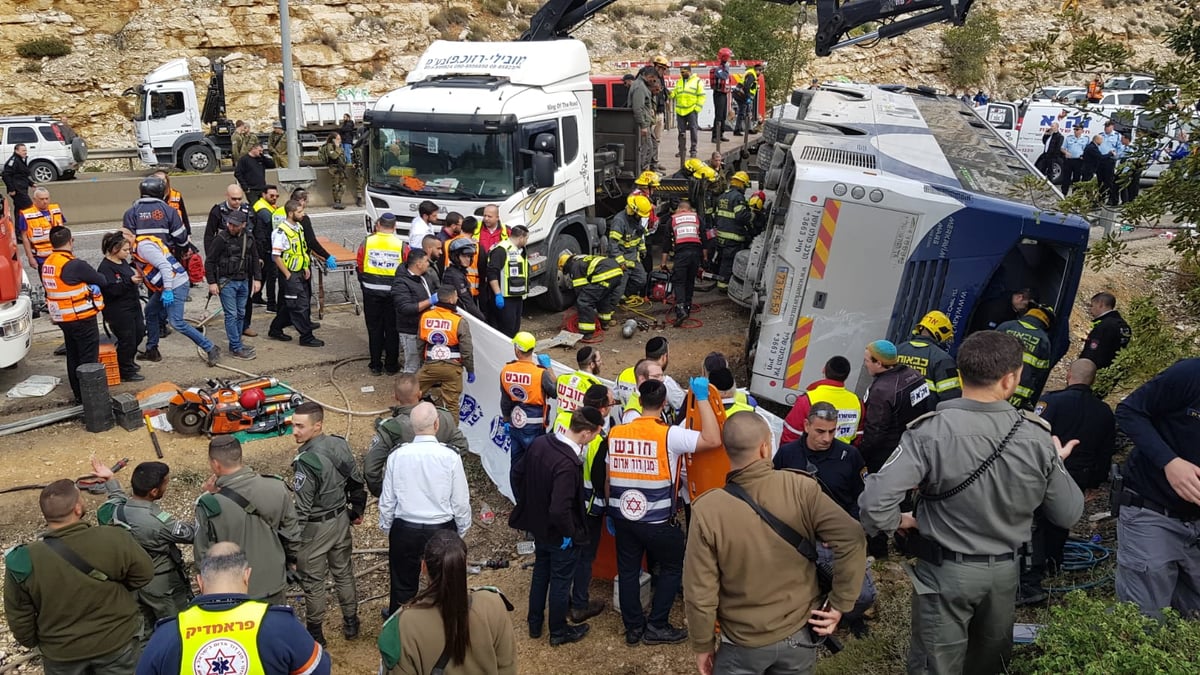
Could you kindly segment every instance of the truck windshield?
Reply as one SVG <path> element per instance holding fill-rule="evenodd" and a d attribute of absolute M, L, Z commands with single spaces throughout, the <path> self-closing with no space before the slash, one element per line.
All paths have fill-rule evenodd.
<path fill-rule="evenodd" d="M 148 107 L 147 102 L 149 97 L 149 93 L 141 92 L 137 99 L 137 108 L 133 120 L 136 121 L 145 121 L 147 118 L 147 113 Z"/>
<path fill-rule="evenodd" d="M 484 200 L 491 201 L 506 198 L 514 193 L 515 185 L 511 133 L 420 131 L 391 128 L 378 128 L 371 131 L 369 153 L 369 187 L 384 192 Z"/>

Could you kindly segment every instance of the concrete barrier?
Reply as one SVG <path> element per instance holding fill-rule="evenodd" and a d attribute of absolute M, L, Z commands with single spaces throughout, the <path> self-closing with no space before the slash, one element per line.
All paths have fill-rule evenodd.
<path fill-rule="evenodd" d="M 138 186 L 143 175 L 135 176 L 100 173 L 81 173 L 73 180 L 56 182 L 46 186 L 50 191 L 52 201 L 61 206 L 70 225 L 79 225 L 120 222 L 124 213 L 138 197 Z M 236 182 L 231 171 L 222 173 L 177 175 L 171 177 L 172 187 L 183 195 L 192 225 L 203 224 L 212 205 L 223 200 L 227 186 Z M 332 204 L 330 176 L 326 167 L 315 168 L 316 182 L 309 186 L 309 206 L 324 207 Z M 267 171 L 267 183 L 277 184 L 277 171 Z M 349 207 L 354 205 L 354 195 L 348 191 L 343 200 Z M 289 186 L 281 186 L 284 196 L 291 192 Z"/>

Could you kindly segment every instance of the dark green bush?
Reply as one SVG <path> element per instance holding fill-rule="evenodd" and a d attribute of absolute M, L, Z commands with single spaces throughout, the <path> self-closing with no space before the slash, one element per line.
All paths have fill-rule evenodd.
<path fill-rule="evenodd" d="M 57 58 L 70 54 L 72 50 L 70 43 L 60 38 L 51 36 L 32 39 L 18 44 L 16 48 L 18 55 L 25 58 L 40 58 L 44 57 Z"/>

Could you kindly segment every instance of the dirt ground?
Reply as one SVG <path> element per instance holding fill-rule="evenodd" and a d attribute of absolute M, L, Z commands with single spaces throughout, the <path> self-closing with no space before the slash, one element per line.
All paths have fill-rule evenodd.
<path fill-rule="evenodd" d="M 583 642 L 557 648 L 529 639 L 524 628 L 530 571 L 519 568 L 528 559 L 515 554 L 517 535 L 505 525 L 511 504 L 495 490 L 473 454 L 466 461 L 476 522 L 466 536 L 472 560 L 503 559 L 511 561 L 509 569 L 486 570 L 471 579 L 472 584 L 499 586 L 515 603 L 513 615 L 521 672 L 612 675 L 692 673 L 696 667 L 687 645 L 629 648 L 624 644 L 619 615 L 611 609 L 590 622 L 593 630 Z M 224 361 L 251 372 L 275 376 L 324 403 L 360 411 L 382 410 L 392 403 L 389 380 L 370 376 L 364 360 L 339 365 L 331 382 L 331 368 L 343 360 L 365 355 L 366 343 L 362 320 L 345 306 L 328 310 L 317 333 L 328 344 L 319 351 L 260 338 L 248 340 L 259 350 L 257 361 Z M 85 432 L 80 421 L 71 421 L 0 439 L 0 449 L 6 465 L 0 488 L 86 475 L 91 452 L 110 463 L 127 456 L 133 464 L 155 458 L 145 430 L 130 432 L 117 428 L 96 435 Z M 653 328 L 625 341 L 617 330 L 609 331 L 601 344 L 606 378 L 640 358 L 647 338 L 661 333 L 672 340 L 669 372 L 681 381 L 699 372 L 702 359 L 712 350 L 722 350 L 738 362 L 744 350 L 745 312 L 715 293 L 698 293 L 702 326 L 693 329 Z M 848 650 L 834 659 L 824 654 L 818 672 L 900 672 L 907 635 L 908 584 L 897 562 L 877 562 L 882 595 L 871 638 L 860 642 L 843 635 Z M 379 659 L 373 642 L 381 623 L 379 611 L 386 603 L 386 565 L 359 578 L 363 633 L 356 643 L 341 639 L 337 611 L 330 611 L 326 632 L 337 673 L 374 673 Z M 206 439 L 162 432 L 159 437 L 174 480 L 163 506 L 180 517 L 189 517 L 201 483 L 207 476 Z M 165 381 L 188 387 L 211 377 L 239 378 L 233 373 L 205 366 L 187 339 L 174 334 L 161 342 L 164 362 L 144 364 L 145 383 L 118 385 L 113 392 L 133 391 Z M 1099 290 L 1112 290 L 1121 302 L 1157 289 L 1143 274 L 1117 269 L 1085 273 L 1072 319 L 1072 335 L 1081 341 L 1087 330 L 1086 299 Z M 42 524 L 33 490 L 0 495 L 0 549 L 33 539 Z M 33 351 L 16 369 L 0 371 L 0 391 L 34 374 L 65 376 L 62 358 L 52 356 L 61 334 L 43 318 L 37 320 Z M 247 444 L 247 463 L 262 472 L 287 474 L 296 443 L 288 435 Z M 65 406 L 70 395 L 64 384 L 43 399 L 0 400 L 0 425 Z M 372 434 L 373 417 L 327 416 L 326 431 L 348 436 L 352 447 L 363 454 Z M 386 539 L 375 525 L 377 515 L 372 502 L 363 525 L 354 531 L 357 549 L 387 548 Z M 554 336 L 562 325 L 563 315 L 529 310 L 523 325 L 540 339 Z M 1151 239 L 1132 243 L 1143 264 L 1167 259 L 1163 241 Z M 0 623 L 0 666 L 24 651 Z M 355 568 L 361 572 L 387 561 L 384 554 L 367 553 L 355 557 Z M 1079 534 L 1099 533 L 1111 544 L 1114 536 L 1109 522 L 1094 526 L 1082 523 Z M 487 502 L 496 512 L 496 522 L 486 526 L 477 518 L 480 503 Z M 592 595 L 612 601 L 612 584 L 595 580 Z M 553 349 L 550 355 L 564 364 L 572 362 L 574 349 Z M 656 317 L 664 317 L 669 309 L 661 304 L 639 308 Z M 207 333 L 224 346 L 223 329 L 218 319 Z M 265 336 L 268 314 L 256 314 L 255 327 Z M 202 302 L 192 301 L 187 316 L 202 317 Z M 1061 386 L 1063 366 L 1059 365 L 1048 388 Z M 677 604 L 671 621 L 683 626 L 681 604 Z M 646 318 L 619 309 L 617 318 Z M 1037 621 L 1041 611 L 1024 614 L 1021 619 Z M 89 507 L 96 508 L 103 498 L 88 497 Z M 17 672 L 41 672 L 35 664 Z M 301 616 L 303 601 L 291 600 Z"/>

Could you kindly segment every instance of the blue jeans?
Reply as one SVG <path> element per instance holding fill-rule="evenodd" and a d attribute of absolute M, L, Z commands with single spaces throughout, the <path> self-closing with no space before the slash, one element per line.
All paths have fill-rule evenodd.
<path fill-rule="evenodd" d="M 240 351 L 243 347 L 241 337 L 246 325 L 245 319 L 246 303 L 249 293 L 251 283 L 247 280 L 222 279 L 219 295 L 224 317 L 225 328 L 230 351 Z"/>
<path fill-rule="evenodd" d="M 190 339 L 205 352 L 209 351 L 214 344 L 209 340 L 193 326 L 184 321 L 185 304 L 189 295 L 189 284 L 184 284 L 174 289 L 174 302 L 167 308 L 162 307 L 162 291 L 152 293 L 146 305 L 147 337 L 146 350 L 157 348 L 160 337 L 160 318 L 165 311 L 169 323 L 174 330 Z"/>
<path fill-rule="evenodd" d="M 351 164 L 353 162 L 352 153 L 353 149 L 353 145 L 349 143 L 342 143 L 342 147 L 347 164 Z"/>
<path fill-rule="evenodd" d="M 515 466 L 519 460 L 537 438 L 545 434 L 545 430 L 541 422 L 529 422 L 522 428 L 510 427 L 510 431 L 509 435 L 511 440 L 510 457 L 512 466 Z"/>
<path fill-rule="evenodd" d="M 565 550 L 561 549 L 561 540 L 555 542 L 536 540 L 535 559 L 529 597 L 528 623 L 532 630 L 540 631 L 548 599 L 549 603 L 549 632 L 552 637 L 561 637 L 567 630 L 566 620 L 569 606 L 571 586 L 579 550 L 574 545 Z"/>
<path fill-rule="evenodd" d="M 647 524 L 614 518 L 620 608 L 625 631 L 643 631 L 647 624 L 659 629 L 668 627 L 669 613 L 681 586 L 685 543 L 685 536 L 678 526 L 667 523 Z M 648 617 L 644 614 L 640 597 L 640 579 L 643 556 L 652 558 L 660 567 Z"/>

